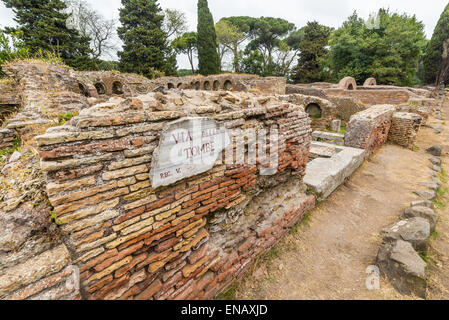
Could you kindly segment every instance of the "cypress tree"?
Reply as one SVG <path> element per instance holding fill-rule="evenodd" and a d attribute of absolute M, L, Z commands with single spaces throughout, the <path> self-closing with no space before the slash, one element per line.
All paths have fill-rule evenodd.
<path fill-rule="evenodd" d="M 304 30 L 304 35 L 302 40 L 299 44 L 299 48 L 300 52 L 297 66 L 293 72 L 292 79 L 297 83 L 311 83 L 325 80 L 322 73 L 322 68 L 319 61 L 328 54 L 327 46 L 331 32 L 331 28 L 321 25 L 315 21 L 308 23 Z"/>
<path fill-rule="evenodd" d="M 118 53 L 120 60 L 120 70 L 124 72 L 129 72 L 141 74 L 148 77 L 152 76 L 156 70 L 163 72 L 167 75 L 172 75 L 176 73 L 176 59 L 171 48 L 168 44 L 167 34 L 163 30 L 164 14 L 157 1 L 158 0 L 122 0 L 122 7 L 120 10 L 120 21 L 122 26 L 118 28 L 118 34 L 124 43 L 123 50 Z"/>
<path fill-rule="evenodd" d="M 217 50 L 217 39 L 215 30 L 213 17 L 209 9 L 207 0 L 198 0 L 198 28 L 197 26 L 198 43 L 199 73 L 203 75 L 218 74 L 220 69 L 220 65 L 219 56 Z"/>
<path fill-rule="evenodd" d="M 64 63 L 74 68 L 82 70 L 93 68 L 93 61 L 88 57 L 91 50 L 89 46 L 90 38 L 80 36 L 77 30 L 67 28 L 67 21 L 70 15 L 63 12 L 67 7 L 63 0 L 3 0 L 6 7 L 13 9 L 18 27 L 5 28 L 7 32 L 22 32 L 24 45 L 29 49 L 32 55 L 40 51 L 54 53 L 58 54 L 62 59 Z"/>
<path fill-rule="evenodd" d="M 428 84 L 432 84 L 436 82 L 443 62 L 442 57 L 444 49 L 444 44 L 449 38 L 449 4 L 448 4 L 441 15 L 432 37 L 427 47 L 423 62 L 424 62 L 424 81 Z M 442 79 L 440 80 L 448 82 L 449 79 Z"/>

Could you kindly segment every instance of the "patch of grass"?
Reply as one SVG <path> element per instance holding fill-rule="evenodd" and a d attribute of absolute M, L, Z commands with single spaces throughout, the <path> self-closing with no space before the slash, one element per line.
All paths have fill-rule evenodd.
<path fill-rule="evenodd" d="M 449 188 L 441 186 L 437 191 L 437 195 L 434 201 L 434 206 L 439 209 L 444 210 L 447 206 L 448 201 L 448 197 L 447 196 L 449 192 Z"/>
<path fill-rule="evenodd" d="M 419 147 L 415 145 L 414 147 L 413 145 L 413 151 L 418 151 L 421 149 Z"/>
<path fill-rule="evenodd" d="M 447 173 L 443 167 L 441 169 L 441 173 L 438 173 L 437 175 L 439 179 L 442 183 L 448 183 Z"/>
<path fill-rule="evenodd" d="M 342 125 L 340 129 L 340 134 L 346 134 L 347 128 L 346 126 Z"/>
<path fill-rule="evenodd" d="M 310 211 L 308 212 L 304 215 L 303 221 L 302 219 L 301 223 L 307 226 L 311 226 L 310 225 L 311 212 Z"/>
<path fill-rule="evenodd" d="M 266 257 L 266 259 L 267 259 L 271 260 L 276 258 L 279 257 L 280 253 L 279 249 L 276 246 L 272 248 L 268 253 Z"/>
<path fill-rule="evenodd" d="M 227 289 L 221 293 L 217 296 L 216 300 L 223 300 L 227 301 L 234 300 L 236 299 L 236 295 L 238 286 L 237 283 L 234 283 Z"/>
<path fill-rule="evenodd" d="M 12 147 L 8 149 L 4 150 L 0 150 L 0 156 L 6 155 L 10 155 L 14 153 L 14 152 L 19 150 L 20 146 L 20 139 L 18 138 L 16 138 Z"/>
<path fill-rule="evenodd" d="M 78 115 L 78 113 L 76 112 L 68 112 L 64 113 L 59 113 L 58 116 L 59 121 L 59 125 L 62 125 L 66 123 L 72 119 L 73 117 Z"/>
<path fill-rule="evenodd" d="M 426 264 L 429 264 L 430 260 L 427 254 L 428 253 L 425 253 L 421 251 L 418 252 L 419 256 L 423 259 L 424 262 L 425 260 Z"/>
<path fill-rule="evenodd" d="M 438 231 L 436 230 L 435 230 L 431 233 L 430 237 L 432 240 L 436 240 L 440 235 Z"/>

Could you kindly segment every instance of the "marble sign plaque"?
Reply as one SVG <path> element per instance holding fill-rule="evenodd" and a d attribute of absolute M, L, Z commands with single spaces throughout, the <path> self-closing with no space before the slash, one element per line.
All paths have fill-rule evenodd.
<path fill-rule="evenodd" d="M 197 175 L 211 170 L 224 149 L 230 144 L 230 138 L 225 128 L 212 119 L 206 118 L 189 118 L 191 117 L 170 122 L 161 134 L 160 138 L 159 145 L 153 154 L 152 165 L 150 173 L 153 188 L 170 185 L 185 178 Z"/>

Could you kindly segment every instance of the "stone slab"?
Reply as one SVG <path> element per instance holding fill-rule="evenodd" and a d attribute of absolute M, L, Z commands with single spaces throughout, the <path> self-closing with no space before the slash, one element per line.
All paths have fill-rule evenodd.
<path fill-rule="evenodd" d="M 329 196 L 349 177 L 363 164 L 365 157 L 365 151 L 361 149 L 342 147 L 338 147 L 342 150 L 329 159 L 321 158 L 316 159 L 309 163 L 306 169 L 306 175 L 303 182 L 317 195 L 319 200 L 324 200 Z"/>

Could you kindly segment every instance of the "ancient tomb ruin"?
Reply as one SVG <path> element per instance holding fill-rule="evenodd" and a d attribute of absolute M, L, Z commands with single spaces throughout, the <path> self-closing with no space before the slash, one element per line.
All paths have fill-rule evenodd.
<path fill-rule="evenodd" d="M 151 81 L 135 75 L 100 72 L 77 72 L 63 67 L 28 61 L 13 64 L 5 68 L 10 77 L 6 94 L 18 112 L 6 117 L 0 133 L 0 148 L 6 150 L 22 144 L 1 166 L 3 185 L 0 208 L 0 299 L 212 299 L 248 270 L 258 255 L 268 250 L 313 208 L 316 201 L 327 197 L 388 139 L 398 144 L 411 146 L 419 128 L 420 115 L 397 113 L 398 106 L 392 104 L 369 107 L 347 96 L 332 95 L 328 92 L 357 92 L 361 89 L 348 77 L 337 86 L 320 83 L 320 90 L 309 86 L 307 93 L 290 93 L 284 79 L 231 75 L 205 77 L 165 78 Z M 328 130 L 335 120 L 349 126 L 339 143 L 312 142 L 313 130 Z M 370 79 L 365 87 L 376 88 L 375 83 Z M 321 91 L 319 95 L 309 93 Z"/>

